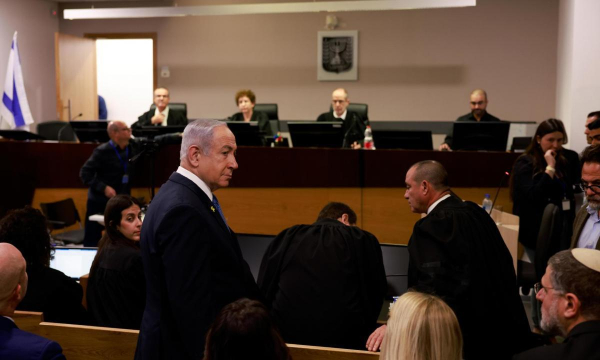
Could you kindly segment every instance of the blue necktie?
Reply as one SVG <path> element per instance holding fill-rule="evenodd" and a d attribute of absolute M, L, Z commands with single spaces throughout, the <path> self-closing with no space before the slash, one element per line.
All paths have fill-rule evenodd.
<path fill-rule="evenodd" d="M 213 198 L 212 203 L 218 212 L 226 226 L 228 227 L 228 225 L 223 213 L 220 206 L 216 196 L 213 193 Z"/>

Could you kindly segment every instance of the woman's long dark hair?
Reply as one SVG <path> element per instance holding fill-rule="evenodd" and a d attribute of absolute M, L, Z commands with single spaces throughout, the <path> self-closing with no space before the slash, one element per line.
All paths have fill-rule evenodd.
<path fill-rule="evenodd" d="M 224 307 L 214 321 L 207 335 L 204 360 L 233 360 L 247 358 L 252 359 L 275 360 L 290 360 L 289 350 L 279 334 L 264 305 L 257 301 L 243 298 L 236 301 Z"/>
<path fill-rule="evenodd" d="M 546 135 L 555 132 L 560 132 L 563 136 L 563 145 L 568 142 L 568 138 L 562 120 L 551 118 L 540 123 L 536 130 L 536 132 L 527 148 L 522 156 L 529 156 L 532 158 L 533 170 L 533 177 L 540 173 L 544 172 L 547 165 L 540 143 L 537 142 Z M 563 177 L 567 172 L 567 161 L 562 151 L 558 151 L 556 158 L 556 175 L 559 177 Z M 514 170 L 510 180 L 510 193 L 512 198 L 514 192 Z"/>
<path fill-rule="evenodd" d="M 122 218 L 122 211 L 134 205 L 142 207 L 141 202 L 135 198 L 128 195 L 116 195 L 107 202 L 104 214 L 105 232 L 99 243 L 99 247 L 98 252 L 92 264 L 92 269 L 95 269 L 97 262 L 104 250 L 108 244 L 120 244 L 138 249 L 139 246 L 138 242 L 128 239 L 118 230 L 118 226 L 120 226 Z"/>

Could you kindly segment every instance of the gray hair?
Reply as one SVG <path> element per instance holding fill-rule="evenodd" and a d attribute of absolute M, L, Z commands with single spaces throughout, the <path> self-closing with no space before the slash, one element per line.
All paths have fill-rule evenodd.
<path fill-rule="evenodd" d="M 190 146 L 198 146 L 202 151 L 204 155 L 209 155 L 212 144 L 214 128 L 220 126 L 227 126 L 227 124 L 219 120 L 209 119 L 199 119 L 189 123 L 186 127 L 183 134 L 180 152 L 180 160 L 187 158 L 187 152 Z"/>
<path fill-rule="evenodd" d="M 580 312 L 590 320 L 600 320 L 600 290 L 600 272 L 591 269 L 584 265 L 575 258 L 570 250 L 565 250 L 555 254 L 549 259 L 548 264 L 551 268 L 553 272 L 550 278 L 552 287 L 557 291 L 564 293 L 571 293 L 575 294 L 581 303 Z"/>

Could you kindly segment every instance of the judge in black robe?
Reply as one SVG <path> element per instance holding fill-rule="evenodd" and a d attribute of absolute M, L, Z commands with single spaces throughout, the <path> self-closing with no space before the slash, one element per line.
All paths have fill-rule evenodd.
<path fill-rule="evenodd" d="M 273 241 L 264 255 L 259 274 L 258 283 L 284 340 L 289 343 L 335 347 L 363 349 L 368 336 L 375 327 L 387 287 L 380 246 L 375 236 L 354 226 L 348 226 L 357 220 L 342 222 L 344 214 L 334 215 L 330 218 L 320 216 L 317 222 L 311 225 L 297 225 L 283 231 Z"/>

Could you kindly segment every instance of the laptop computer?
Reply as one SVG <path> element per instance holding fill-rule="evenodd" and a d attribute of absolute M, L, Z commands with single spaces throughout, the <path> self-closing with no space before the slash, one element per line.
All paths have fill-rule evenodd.
<path fill-rule="evenodd" d="M 60 271 L 69 277 L 78 280 L 84 275 L 89 274 L 92 263 L 99 249 L 95 248 L 61 247 L 55 247 L 54 252 L 54 257 L 50 262 L 50 267 Z"/>

